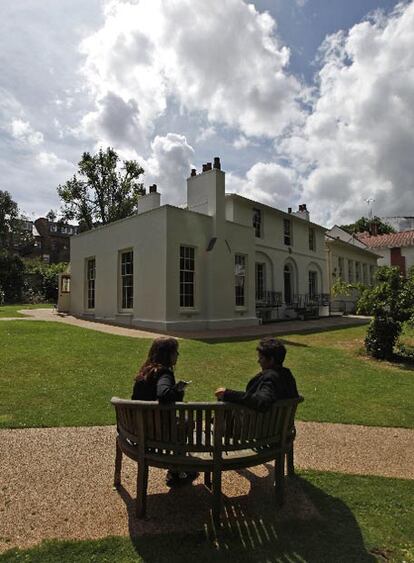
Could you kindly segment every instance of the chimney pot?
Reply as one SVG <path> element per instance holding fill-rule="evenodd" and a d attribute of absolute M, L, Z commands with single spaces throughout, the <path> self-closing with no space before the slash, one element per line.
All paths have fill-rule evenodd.
<path fill-rule="evenodd" d="M 206 169 L 207 171 L 212 170 L 212 163 L 210 162 L 209 161 L 206 165 Z"/>
<path fill-rule="evenodd" d="M 221 166 L 220 157 L 214 157 L 214 165 L 213 165 L 215 169 L 221 170 Z"/>
<path fill-rule="evenodd" d="M 307 207 L 306 203 L 304 204 L 303 204 L 302 208 L 303 206 L 303 211 L 307 211 Z"/>
<path fill-rule="evenodd" d="M 157 186 L 158 185 L 154 184 L 153 185 L 149 187 L 149 193 L 156 193 L 157 191 Z"/>
<path fill-rule="evenodd" d="M 291 214 L 292 213 L 292 209 L 290 206 L 288 209 L 288 213 Z"/>
<path fill-rule="evenodd" d="M 197 172 L 195 168 L 194 168 L 192 169 L 191 170 L 191 175 L 192 177 L 197 175 Z"/>
<path fill-rule="evenodd" d="M 207 170 L 207 164 L 203 164 L 202 167 L 202 172 L 206 172 Z"/>

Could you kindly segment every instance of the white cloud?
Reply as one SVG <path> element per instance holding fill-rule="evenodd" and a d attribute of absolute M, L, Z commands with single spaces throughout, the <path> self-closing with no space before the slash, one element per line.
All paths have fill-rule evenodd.
<path fill-rule="evenodd" d="M 226 191 L 230 192 L 234 192 L 256 201 L 281 209 L 285 209 L 293 204 L 299 198 L 299 192 L 297 184 L 297 177 L 294 171 L 279 164 L 275 163 L 266 163 L 260 162 L 251 167 L 244 179 L 231 174 L 227 175 L 226 182 Z"/>
<path fill-rule="evenodd" d="M 30 123 L 19 118 L 12 120 L 9 126 L 10 132 L 14 138 L 33 146 L 41 144 L 44 140 L 44 137 L 42 133 L 38 131 L 36 131 L 31 127 Z"/>
<path fill-rule="evenodd" d="M 199 133 L 196 139 L 197 143 L 206 141 L 206 140 L 210 139 L 216 135 L 216 128 L 212 126 L 210 126 L 202 129 Z"/>
<path fill-rule="evenodd" d="M 158 184 L 162 197 L 163 203 L 183 203 L 186 199 L 186 179 L 190 174 L 191 165 L 194 155 L 194 150 L 187 142 L 185 136 L 169 133 L 165 136 L 156 136 L 151 145 L 151 157 L 146 161 L 141 161 L 145 170 L 145 181 L 147 185 L 154 182 Z"/>
<path fill-rule="evenodd" d="M 249 146 L 253 144 L 253 142 L 245 136 L 244 135 L 240 135 L 234 140 L 233 144 L 234 148 L 238 149 L 238 150 L 247 148 Z"/>
<path fill-rule="evenodd" d="M 396 215 L 414 211 L 414 65 L 414 3 L 397 6 L 396 11 L 387 17 L 378 12 L 373 18 L 352 27 L 348 33 L 340 32 L 327 38 L 321 50 L 319 80 L 313 107 L 305 125 L 280 146 L 290 158 L 293 166 L 304 174 L 304 201 L 313 202 L 313 208 L 318 209 L 318 219 L 322 222 L 346 222 L 367 213 L 366 198 L 375 198 L 375 213 L 382 215 Z"/>
<path fill-rule="evenodd" d="M 137 2 L 112 0 L 106 4 L 104 27 L 82 42 L 82 51 L 86 56 L 84 74 L 95 97 L 97 109 L 86 118 L 86 125 L 119 141 L 130 142 L 130 132 L 116 125 L 114 116 L 133 112 L 137 128 L 141 127 L 143 136 L 151 136 L 155 122 L 166 110 L 171 97 L 190 112 L 205 111 L 210 121 L 238 128 L 246 135 L 274 136 L 301 120 L 303 116 L 298 99 L 301 95 L 300 83 L 285 71 L 289 61 L 289 50 L 279 44 L 275 34 L 275 22 L 269 14 L 257 12 L 253 5 L 239 0 L 178 0 L 172 3 L 159 0 L 141 0 Z"/>

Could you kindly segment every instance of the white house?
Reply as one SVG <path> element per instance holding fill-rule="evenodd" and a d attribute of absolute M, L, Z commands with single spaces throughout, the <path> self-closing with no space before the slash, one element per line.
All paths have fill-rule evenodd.
<path fill-rule="evenodd" d="M 336 225 L 326 232 L 325 240 L 327 257 L 327 283 L 331 297 L 331 311 L 337 311 L 349 312 L 353 311 L 359 294 L 358 290 L 352 290 L 351 295 L 332 295 L 332 286 L 339 280 L 352 284 L 359 283 L 368 286 L 373 284 L 374 280 L 374 274 L 377 267 L 377 262 L 381 256 L 355 237 Z"/>
<path fill-rule="evenodd" d="M 210 162 L 203 166 L 203 172 L 198 174 L 193 169 L 187 181 L 187 208 L 160 205 L 160 195 L 152 185 L 149 193 L 140 199 L 137 215 L 79 234 L 71 239 L 71 282 L 69 310 L 73 315 L 157 330 L 200 330 L 255 325 L 264 320 L 298 317 L 311 309 L 322 315 L 329 314 L 324 236 L 325 228 L 311 222 L 305 204 L 296 212 L 285 212 L 234 194 L 225 194 L 225 174 L 221 169 L 219 158 L 215 158 L 213 167 Z"/>

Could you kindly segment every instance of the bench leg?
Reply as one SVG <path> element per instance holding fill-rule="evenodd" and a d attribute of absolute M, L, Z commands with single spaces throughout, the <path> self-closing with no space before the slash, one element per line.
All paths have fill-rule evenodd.
<path fill-rule="evenodd" d="M 147 490 L 148 480 L 148 465 L 143 461 L 140 463 L 138 463 L 137 478 L 137 487 L 136 510 L 136 515 L 139 519 L 145 517 L 146 511 Z"/>
<path fill-rule="evenodd" d="M 205 486 L 209 489 L 211 489 L 211 473 L 209 472 L 205 472 L 204 475 L 204 482 Z"/>
<path fill-rule="evenodd" d="M 213 471 L 213 481 L 212 485 L 213 499 L 212 513 L 213 517 L 213 521 L 216 527 L 220 527 L 221 498 L 221 472 L 221 470 Z"/>
<path fill-rule="evenodd" d="M 114 482 L 114 487 L 119 487 L 121 483 L 121 479 L 122 459 L 122 451 L 119 445 L 118 440 L 116 440 L 116 450 L 115 461 Z"/>
<path fill-rule="evenodd" d="M 286 455 L 287 467 L 287 475 L 290 476 L 294 476 L 295 474 L 294 461 L 294 447 L 292 442 L 291 448 L 288 451 Z"/>
<path fill-rule="evenodd" d="M 284 502 L 284 454 L 281 453 L 277 455 L 275 461 L 275 488 L 276 502 L 277 506 L 283 506 Z"/>

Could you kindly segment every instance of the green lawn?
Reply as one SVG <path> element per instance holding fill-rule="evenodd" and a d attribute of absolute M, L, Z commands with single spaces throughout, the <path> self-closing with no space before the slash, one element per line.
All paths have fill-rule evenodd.
<path fill-rule="evenodd" d="M 15 317 L 23 317 L 27 316 L 18 312 L 19 310 L 24 309 L 50 308 L 54 306 L 50 304 L 33 304 L 35 305 L 30 304 L 8 305 L 0 306 L 0 318 Z"/>
<path fill-rule="evenodd" d="M 294 480 L 295 501 L 282 517 L 274 507 L 272 495 L 267 495 L 265 486 L 249 498 L 241 497 L 226 503 L 226 514 L 223 519 L 223 529 L 216 534 L 209 523 L 196 533 L 147 535 L 133 538 L 107 538 L 96 541 L 70 542 L 46 542 L 31 550 L 12 550 L 0 555 L 0 563 L 79 563 L 94 562 L 123 563 L 139 561 L 156 563 L 169 562 L 176 563 L 196 561 L 200 563 L 215 561 L 265 562 L 360 563 L 373 563 L 377 560 L 412 563 L 414 559 L 414 514 L 412 510 L 414 503 L 414 488 L 411 481 L 374 477 L 356 476 L 306 471 Z M 162 519 L 162 515 L 155 515 L 156 520 Z"/>
<path fill-rule="evenodd" d="M 59 426 L 110 424 L 114 423 L 114 414 L 109 402 L 111 395 L 130 396 L 135 372 L 146 356 L 150 341 L 106 334 L 58 323 L 11 321 L 1 321 L 0 329 L 0 427 Z M 327 332 L 303 335 L 290 335 L 285 338 L 288 350 L 286 365 L 291 368 L 297 379 L 299 389 L 306 399 L 298 411 L 298 419 L 414 428 L 414 373 L 412 368 L 374 361 L 361 354 L 365 326 Z M 186 395 L 187 400 L 214 400 L 213 391 L 219 384 L 241 389 L 251 376 L 258 371 L 255 348 L 258 341 L 217 343 L 186 340 L 181 342 L 177 377 L 194 380 Z"/>

